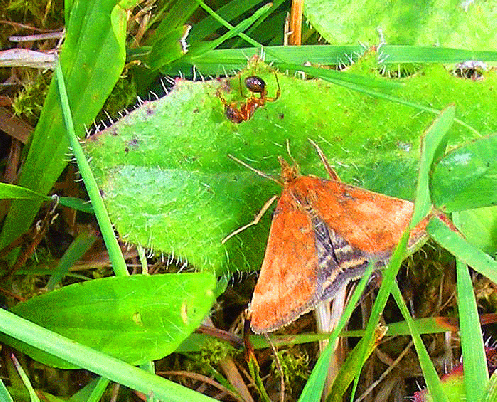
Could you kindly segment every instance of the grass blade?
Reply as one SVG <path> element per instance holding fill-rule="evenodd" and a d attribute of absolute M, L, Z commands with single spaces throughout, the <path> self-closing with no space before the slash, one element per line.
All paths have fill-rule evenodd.
<path fill-rule="evenodd" d="M 457 259 L 456 265 L 457 273 L 457 296 L 460 320 L 460 332 L 462 351 L 464 374 L 464 382 L 466 393 L 466 397 L 468 401 L 478 401 L 482 400 L 489 382 L 488 372 L 485 353 L 485 347 L 475 298 L 471 279 L 466 265 Z"/>
<path fill-rule="evenodd" d="M 494 282 L 497 282 L 497 262 L 487 254 L 486 254 L 476 247 L 469 243 L 459 234 L 453 231 L 437 218 L 433 218 L 427 226 L 427 230 L 431 237 L 439 244 L 463 262 L 471 267 Z"/>
<path fill-rule="evenodd" d="M 411 334 L 419 359 L 420 363 L 427 386 L 434 401 L 441 402 L 449 402 L 444 392 L 439 378 L 424 344 L 415 326 L 414 322 L 404 301 L 398 285 L 395 283 L 392 289 L 392 293 L 403 316 L 409 326 Z"/>
<path fill-rule="evenodd" d="M 126 264 L 114 232 L 112 225 L 95 180 L 74 130 L 71 112 L 69 105 L 60 62 L 56 65 L 56 77 L 59 90 L 61 106 L 63 111 L 63 115 L 66 126 L 68 138 L 77 161 L 79 170 L 84 182 L 95 212 L 103 238 L 109 253 L 109 257 L 116 275 L 128 275 Z"/>
<path fill-rule="evenodd" d="M 69 271 L 70 267 L 80 259 L 89 249 L 97 239 L 97 238 L 93 232 L 82 230 L 73 241 L 60 260 L 53 274 L 50 278 L 46 286 L 47 290 L 51 292 L 55 287 Z"/>
<path fill-rule="evenodd" d="M 148 395 L 152 395 L 162 401 L 167 402 L 182 402 L 186 401 L 199 402 L 213 402 L 214 400 L 194 391 L 145 371 L 75 342 L 71 340 L 21 318 L 5 310 L 0 309 L 0 331 L 42 350 L 55 352 L 61 358 L 75 365 L 86 369 L 102 376 Z"/>
<path fill-rule="evenodd" d="M 419 174 L 415 200 L 415 209 L 411 220 L 410 227 L 413 228 L 429 213 L 432 207 L 429 186 L 429 175 L 435 160 L 439 158 L 444 152 L 447 142 L 447 134 L 451 126 L 455 116 L 455 106 L 449 106 L 439 115 L 426 131 L 421 142 L 421 154 Z"/>

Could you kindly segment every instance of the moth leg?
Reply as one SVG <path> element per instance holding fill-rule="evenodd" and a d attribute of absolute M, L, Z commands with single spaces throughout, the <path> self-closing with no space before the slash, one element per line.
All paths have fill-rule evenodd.
<path fill-rule="evenodd" d="M 222 245 L 223 244 L 232 237 L 243 231 L 249 227 L 258 224 L 260 220 L 267 211 L 272 204 L 278 197 L 276 194 L 275 196 L 271 197 L 264 205 L 256 216 L 253 221 L 241 227 L 230 234 L 221 241 Z"/>
<path fill-rule="evenodd" d="M 318 145 L 313 140 L 309 139 L 308 138 L 309 141 L 315 148 L 331 179 L 337 181 L 341 181 L 338 175 L 329 163 L 326 157 Z"/>

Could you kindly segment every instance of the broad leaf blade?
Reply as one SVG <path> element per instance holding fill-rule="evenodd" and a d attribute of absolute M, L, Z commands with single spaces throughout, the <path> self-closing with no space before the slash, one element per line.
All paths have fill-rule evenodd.
<path fill-rule="evenodd" d="M 111 277 L 68 286 L 31 299 L 14 307 L 13 312 L 33 322 L 78 342 L 133 364 L 159 359 L 173 352 L 182 341 L 197 327 L 208 312 L 214 300 L 215 277 L 207 273 L 190 274 L 136 275 L 125 277 Z M 65 362 L 30 346 L 8 338 L 6 342 L 30 355 L 35 359 L 56 367 L 73 368 Z"/>
<path fill-rule="evenodd" d="M 318 80 L 304 81 L 278 73 L 282 97 L 256 110 L 252 118 L 240 124 L 232 124 L 224 115 L 224 107 L 216 93 L 218 89 L 227 102 L 245 102 L 239 92 L 240 80 L 236 76 L 226 84 L 218 81 L 194 82 L 179 80 L 170 94 L 159 100 L 146 103 L 108 129 L 89 138 L 85 146 L 109 213 L 122 238 L 154 250 L 173 254 L 201 269 L 222 272 L 234 270 L 253 270 L 260 267 L 271 214 L 266 214 L 259 225 L 246 230 L 223 245 L 221 239 L 251 221 L 267 200 L 282 190 L 277 185 L 229 159 L 229 153 L 270 175 L 279 176 L 278 156 L 286 156 L 286 142 L 290 142 L 290 151 L 301 167 L 302 174 L 323 176 L 325 172 L 307 138 L 317 141 L 344 181 L 354 183 L 372 190 L 412 200 L 419 155 L 419 135 L 433 119 L 431 114 L 418 114 L 410 106 L 396 105 L 386 99 L 378 99 Z M 468 117 L 469 123 L 481 128 L 480 116 L 485 113 L 488 123 L 483 129 L 497 125 L 493 101 L 482 102 L 478 116 L 470 114 L 474 110 L 472 96 L 480 83 L 457 79 L 443 70 L 429 70 L 423 75 L 412 77 L 399 87 L 389 88 L 390 93 L 416 102 L 441 106 L 455 101 L 461 118 Z M 257 74 L 267 82 L 268 97 L 274 97 L 277 89 L 274 72 L 259 61 L 242 72 L 243 76 Z M 473 138 L 475 134 L 460 125 L 453 125 L 450 130 L 452 141 Z M 455 88 L 454 93 L 443 90 L 448 86 Z"/>
<path fill-rule="evenodd" d="M 0 309 L 0 331 L 48 352 L 54 351 L 63 358 L 78 367 L 82 367 L 105 378 L 141 392 L 146 395 L 151 395 L 165 402 L 179 402 L 188 401 L 197 402 L 214 400 L 188 388 L 150 373 L 140 368 L 136 367 L 76 342 L 44 328 L 5 310 Z"/>
<path fill-rule="evenodd" d="M 366 42 L 370 44 L 380 43 L 378 29 L 381 29 L 387 43 L 407 45 L 441 46 L 479 50 L 494 49 L 497 38 L 496 33 L 497 10 L 492 2 L 480 2 L 453 0 L 426 1 L 414 2 L 407 0 L 390 0 L 379 3 L 375 2 L 341 0 L 332 2 L 325 0 L 310 0 L 305 2 L 305 14 L 309 21 L 329 43 L 349 43 Z"/>

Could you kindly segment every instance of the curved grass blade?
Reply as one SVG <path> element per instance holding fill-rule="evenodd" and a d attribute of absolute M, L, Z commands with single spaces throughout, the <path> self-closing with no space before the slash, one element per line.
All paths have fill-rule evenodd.
<path fill-rule="evenodd" d="M 42 350 L 57 354 L 60 358 L 76 366 L 81 367 L 107 378 L 148 395 L 153 396 L 164 402 L 182 402 L 186 401 L 199 402 L 213 402 L 214 400 L 199 393 L 130 365 L 86 346 L 80 344 L 19 317 L 5 310 L 0 309 L 0 331 Z"/>

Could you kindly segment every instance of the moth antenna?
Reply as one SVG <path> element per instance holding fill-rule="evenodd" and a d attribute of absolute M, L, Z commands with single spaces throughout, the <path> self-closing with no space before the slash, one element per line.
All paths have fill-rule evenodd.
<path fill-rule="evenodd" d="M 252 171 L 259 175 L 276 183 L 280 185 L 282 185 L 282 183 L 274 178 L 259 170 L 254 168 L 246 163 L 240 160 L 234 156 L 230 154 L 227 156 L 236 162 Z"/>
<path fill-rule="evenodd" d="M 275 196 L 271 197 L 263 206 L 256 216 L 255 217 L 253 221 L 239 228 L 224 238 L 221 242 L 223 244 L 228 240 L 246 229 L 251 226 L 253 226 L 259 223 L 260 219 L 261 219 L 272 204 L 278 197 L 276 194 Z"/>
<path fill-rule="evenodd" d="M 326 157 L 320 148 L 317 143 L 315 143 L 312 139 L 308 139 L 308 140 L 315 148 L 321 160 L 324 165 L 327 172 L 331 179 L 337 181 L 341 181 L 338 175 L 329 163 Z"/>
<path fill-rule="evenodd" d="M 291 153 L 290 148 L 289 140 L 287 140 L 286 143 L 287 152 L 290 158 L 291 158 L 294 165 L 294 166 L 298 166 L 298 164 L 296 160 L 294 158 Z"/>

